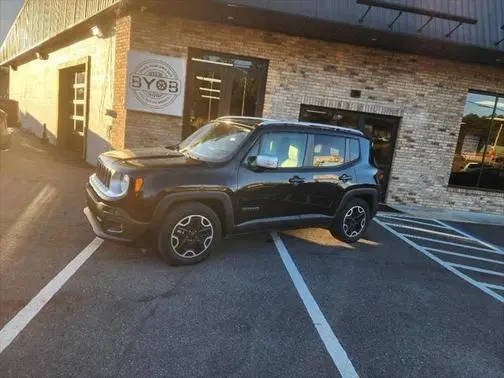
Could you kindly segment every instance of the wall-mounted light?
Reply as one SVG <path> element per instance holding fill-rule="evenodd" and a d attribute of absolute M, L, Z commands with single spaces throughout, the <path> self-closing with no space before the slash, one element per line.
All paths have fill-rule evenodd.
<path fill-rule="evenodd" d="M 92 27 L 91 30 L 92 35 L 98 38 L 104 38 L 104 34 L 100 27 L 97 25 L 96 25 Z"/>
<path fill-rule="evenodd" d="M 41 51 L 37 52 L 36 51 L 36 55 L 37 59 L 43 60 L 47 60 L 48 58 L 48 54 L 44 52 L 39 52 Z"/>

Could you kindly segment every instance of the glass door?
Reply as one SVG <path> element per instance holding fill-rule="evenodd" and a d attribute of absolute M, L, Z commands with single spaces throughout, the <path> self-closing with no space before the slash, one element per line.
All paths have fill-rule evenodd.
<path fill-rule="evenodd" d="M 190 119 L 188 126 L 187 135 L 191 134 L 199 128 L 206 124 L 209 120 L 217 118 L 222 112 L 224 91 L 223 90 L 223 76 L 222 71 L 218 69 L 208 70 L 208 67 L 197 67 L 189 80 L 192 84 L 190 89 L 192 93 L 189 100 L 189 106 L 191 110 Z"/>
<path fill-rule="evenodd" d="M 362 132 L 373 141 L 373 155 L 376 166 L 383 172 L 382 193 L 382 201 L 384 202 L 389 183 L 392 163 L 398 128 L 399 119 L 395 117 L 379 116 L 363 114 L 361 120 L 363 128 Z"/>
<path fill-rule="evenodd" d="M 262 116 L 268 62 L 260 59 L 240 57 L 232 55 L 191 49 L 189 58 L 186 91 L 186 101 L 184 115 L 184 122 L 183 137 L 186 137 L 208 122 L 221 116 L 234 115 L 258 117 Z"/>

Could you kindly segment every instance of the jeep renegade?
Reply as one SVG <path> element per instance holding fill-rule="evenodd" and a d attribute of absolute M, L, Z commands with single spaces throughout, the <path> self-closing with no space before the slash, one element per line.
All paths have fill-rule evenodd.
<path fill-rule="evenodd" d="M 205 125 L 179 144 L 171 147 L 146 148 L 107 152 L 99 156 L 96 172 L 89 179 L 87 186 L 87 206 L 84 211 L 95 233 L 100 237 L 120 242 L 136 242 L 149 240 L 169 264 L 195 264 L 208 256 L 223 236 L 240 233 L 302 227 L 323 227 L 328 229 L 334 237 L 346 242 L 355 242 L 363 235 L 371 219 L 376 214 L 379 195 L 379 172 L 372 162 L 370 142 L 360 131 L 336 126 L 298 122 L 269 120 L 245 117 L 222 117 Z"/>

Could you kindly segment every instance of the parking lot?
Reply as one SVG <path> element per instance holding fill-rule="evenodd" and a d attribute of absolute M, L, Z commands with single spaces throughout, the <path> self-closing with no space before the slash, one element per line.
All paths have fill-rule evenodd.
<path fill-rule="evenodd" d="M 337 241 L 326 230 L 308 229 L 269 234 L 261 233 L 227 239 L 207 261 L 188 267 L 169 267 L 151 252 L 96 239 L 82 213 L 84 205 L 84 184 L 92 169 L 71 156 L 42 145 L 33 137 L 17 132 L 10 151 L 1 152 L 0 207 L 0 337 L 0 376 L 364 376 L 427 376 L 496 377 L 504 375 L 504 227 L 458 223 L 411 217 L 396 213 L 380 214 L 369 228 L 366 238 L 351 246 Z"/>

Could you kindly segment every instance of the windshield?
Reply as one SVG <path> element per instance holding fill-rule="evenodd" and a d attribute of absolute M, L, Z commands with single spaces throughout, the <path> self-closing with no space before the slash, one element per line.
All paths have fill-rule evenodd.
<path fill-rule="evenodd" d="M 179 151 L 187 155 L 192 158 L 213 162 L 225 161 L 233 155 L 252 130 L 250 127 L 235 123 L 220 121 L 215 121 L 204 126 L 191 135 L 179 145 Z"/>

